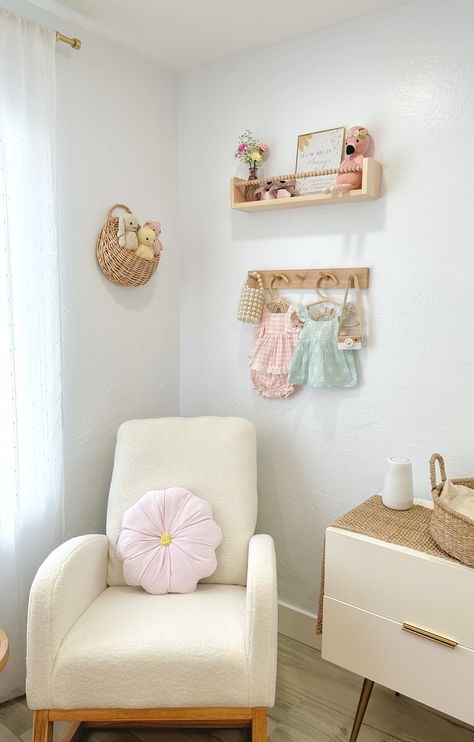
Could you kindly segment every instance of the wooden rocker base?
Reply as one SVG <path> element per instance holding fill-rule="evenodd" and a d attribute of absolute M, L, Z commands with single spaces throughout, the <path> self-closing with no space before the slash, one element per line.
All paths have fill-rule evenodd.
<path fill-rule="evenodd" d="M 47 709 L 34 711 L 32 742 L 52 742 L 53 734 L 53 725 L 55 721 L 67 721 L 71 723 L 60 738 L 60 742 L 75 742 L 79 739 L 82 729 L 88 727 L 100 728 L 109 727 L 157 727 L 200 728 L 217 727 L 222 728 L 249 727 L 252 731 L 252 742 L 267 742 L 267 708 L 197 708 L 177 708 L 133 709 L 108 708 L 98 709 L 89 708 L 77 709 Z"/>

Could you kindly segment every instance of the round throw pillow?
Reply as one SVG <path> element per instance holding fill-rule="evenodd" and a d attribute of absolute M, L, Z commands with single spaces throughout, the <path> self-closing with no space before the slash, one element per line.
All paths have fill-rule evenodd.
<path fill-rule="evenodd" d="M 222 541 L 222 531 L 214 520 L 210 503 L 181 487 L 171 487 L 166 489 L 149 491 L 124 513 L 121 530 L 116 546 L 119 558 L 123 561 L 123 571 L 125 582 L 132 586 L 140 586 L 149 593 L 155 594 L 192 592 L 196 589 L 198 581 L 213 574 L 217 566 L 215 551 Z"/>

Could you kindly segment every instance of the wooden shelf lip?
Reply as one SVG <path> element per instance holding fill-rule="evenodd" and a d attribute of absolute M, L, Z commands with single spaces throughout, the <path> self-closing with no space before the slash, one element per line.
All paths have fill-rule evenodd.
<path fill-rule="evenodd" d="M 362 174 L 362 185 L 360 189 L 335 194 L 317 193 L 282 199 L 272 199 L 261 201 L 244 201 L 244 188 L 236 186 L 244 179 L 236 178 L 231 178 L 231 205 L 233 209 L 249 212 L 286 208 L 294 208 L 319 204 L 324 204 L 370 200 L 380 197 L 381 163 L 371 158 L 364 158 Z"/>

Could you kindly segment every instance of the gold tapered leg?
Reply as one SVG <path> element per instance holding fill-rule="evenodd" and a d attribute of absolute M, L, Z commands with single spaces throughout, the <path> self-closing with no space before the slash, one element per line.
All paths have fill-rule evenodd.
<path fill-rule="evenodd" d="M 374 686 L 374 682 L 366 678 L 364 680 L 356 713 L 350 738 L 350 742 L 356 742 L 363 720 L 366 710 Z"/>

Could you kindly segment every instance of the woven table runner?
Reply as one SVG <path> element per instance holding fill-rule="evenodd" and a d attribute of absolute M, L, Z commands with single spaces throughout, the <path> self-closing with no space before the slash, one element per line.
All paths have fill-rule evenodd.
<path fill-rule="evenodd" d="M 377 539 L 406 547 L 433 555 L 459 563 L 458 561 L 441 550 L 431 536 L 429 530 L 429 523 L 432 510 L 418 504 L 406 511 L 398 511 L 390 509 L 384 506 L 380 495 L 375 495 L 334 521 L 330 526 L 365 535 Z M 323 554 L 318 611 L 317 617 L 316 634 L 322 634 L 324 585 L 324 552 Z"/>

